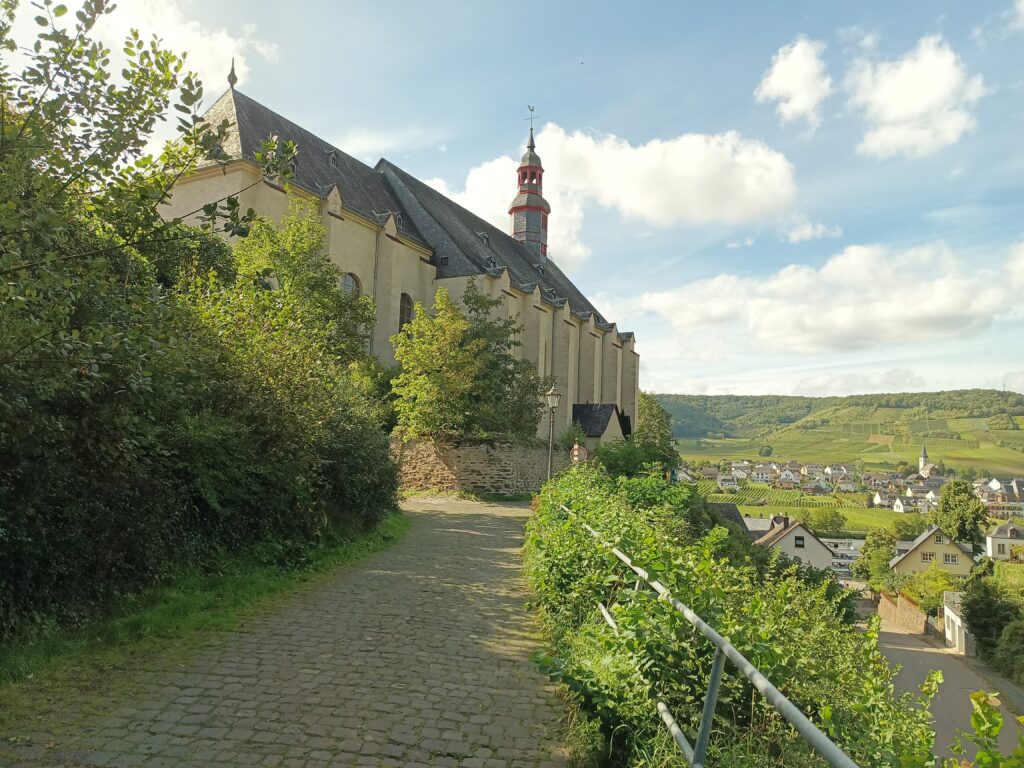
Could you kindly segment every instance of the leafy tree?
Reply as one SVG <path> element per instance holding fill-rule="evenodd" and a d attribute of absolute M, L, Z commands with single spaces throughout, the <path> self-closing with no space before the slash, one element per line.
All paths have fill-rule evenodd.
<path fill-rule="evenodd" d="M 903 587 L 903 591 L 918 603 L 922 611 L 931 615 L 937 614 L 943 608 L 943 591 L 955 591 L 956 586 L 946 572 L 933 562 L 928 568 L 912 575 Z"/>
<path fill-rule="evenodd" d="M 907 514 L 896 519 L 893 523 L 893 530 L 896 538 L 900 540 L 911 541 L 915 539 L 927 530 L 929 526 L 927 518 L 923 516 L 911 514 Z"/>
<path fill-rule="evenodd" d="M 542 392 L 545 384 L 529 361 L 518 359 L 515 355 L 520 327 L 516 319 L 495 319 L 500 301 L 484 295 L 471 280 L 464 294 L 464 311 L 453 302 L 445 289 L 438 289 L 432 313 L 417 305 L 415 318 L 391 339 L 402 371 L 392 380 L 397 422 L 407 436 L 448 435 L 487 439 L 502 435 L 535 436 L 543 405 Z"/>
<path fill-rule="evenodd" d="M 647 454 L 642 447 L 630 440 L 616 440 L 603 443 L 594 451 L 594 457 L 604 468 L 610 477 L 633 477 L 648 473 L 651 466 Z"/>
<path fill-rule="evenodd" d="M 469 395 L 471 413 L 470 432 L 481 436 L 509 434 L 530 438 L 536 434 L 544 406 L 543 393 L 550 384 L 538 375 L 535 364 L 526 359 L 516 357 L 515 351 L 521 344 L 519 340 L 522 328 L 517 317 L 505 318 L 498 317 L 502 304 L 500 299 L 487 297 L 473 278 L 468 284 L 463 294 L 462 301 L 470 328 L 467 339 L 470 344 L 478 340 L 483 342 L 479 356 L 482 364 Z"/>
<path fill-rule="evenodd" d="M 772 446 L 768 445 L 762 445 L 758 450 L 758 455 L 762 457 L 769 457 L 773 454 L 773 450 Z"/>
<path fill-rule="evenodd" d="M 334 355 L 346 362 L 363 360 L 367 357 L 370 337 L 375 321 L 375 308 L 369 296 L 358 296 L 339 289 L 343 271 L 326 256 L 325 248 L 326 229 L 313 204 L 292 198 L 287 213 L 279 224 L 261 219 L 254 222 L 248 236 L 235 247 L 239 278 L 253 284 L 274 288 L 303 308 L 307 331 L 315 327 L 327 335 Z"/>
<path fill-rule="evenodd" d="M 631 440 L 643 453 L 647 462 L 656 462 L 668 468 L 678 466 L 679 456 L 673 445 L 671 417 L 654 396 L 648 393 L 641 392 L 638 396 L 638 416 Z"/>
<path fill-rule="evenodd" d="M 822 508 L 810 510 L 807 523 L 815 532 L 830 533 L 836 533 L 844 530 L 847 522 L 846 516 L 836 507 L 822 507 Z"/>
<path fill-rule="evenodd" d="M 857 578 L 865 581 L 876 591 L 883 591 L 892 587 L 892 573 L 889 563 L 896 555 L 895 544 L 896 539 L 892 532 L 884 530 L 875 530 L 868 533 L 858 559 L 851 564 L 851 573 Z"/>
<path fill-rule="evenodd" d="M 999 672 L 1017 683 L 1024 683 L 1024 618 L 1019 618 L 1005 625 L 1000 635 L 994 654 L 995 665 Z"/>
<path fill-rule="evenodd" d="M 971 634 L 975 637 L 979 653 L 984 659 L 992 659 L 996 653 L 1003 630 L 1010 624 L 1022 618 L 1022 609 L 1005 595 L 996 579 L 990 577 L 970 578 L 963 593 L 962 606 L 965 621 Z"/>
<path fill-rule="evenodd" d="M 203 88 L 177 57 L 132 32 L 122 46 L 127 61 L 119 77 L 109 71 L 109 51 L 91 36 L 95 24 L 114 7 L 103 0 L 85 0 L 68 29 L 65 6 L 41 3 L 37 44 L 21 45 L 30 61 L 19 74 L 0 64 L 0 510 L 0 639 L 36 620 L 72 622 L 183 563 L 204 567 L 220 553 L 275 543 L 283 566 L 316 542 L 375 520 L 394 505 L 396 481 L 384 434 L 366 416 L 371 410 L 313 313 L 313 297 L 259 289 L 244 281 L 234 286 L 235 258 L 211 232 L 244 237 L 257 222 L 233 194 L 197 209 L 205 230 L 160 218 L 175 181 L 202 163 L 224 163 L 227 124 L 209 125 L 198 116 Z M 270 137 L 254 158 L 263 168 L 262 179 L 285 181 L 296 147 Z M 155 126 L 173 108 L 178 114 L 178 137 L 155 157 L 143 153 Z M 10 34 L 14 3 L 0 1 L 0 49 L 14 49 Z"/>
<path fill-rule="evenodd" d="M 960 469 L 956 474 L 960 479 L 967 481 L 972 481 L 978 478 L 978 471 L 973 467 L 968 466 Z"/>
<path fill-rule="evenodd" d="M 392 384 L 398 425 L 408 437 L 456 435 L 467 435 L 471 419 L 470 398 L 483 365 L 480 357 L 487 343 L 480 338 L 470 340 L 471 325 L 450 298 L 447 290 L 442 288 L 435 293 L 433 312 L 428 312 L 420 303 L 416 304 L 414 318 L 392 337 L 396 358 L 403 368 Z"/>
<path fill-rule="evenodd" d="M 984 538 L 984 527 L 987 523 L 988 515 L 984 504 L 975 494 L 970 483 L 962 480 L 954 480 L 945 484 L 942 489 L 938 505 L 932 514 L 932 522 L 955 541 L 972 544 L 975 552 L 980 552 Z"/>

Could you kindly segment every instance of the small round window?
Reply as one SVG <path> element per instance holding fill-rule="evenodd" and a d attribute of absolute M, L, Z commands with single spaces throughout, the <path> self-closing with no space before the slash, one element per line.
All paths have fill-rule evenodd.
<path fill-rule="evenodd" d="M 356 296 L 361 295 L 361 286 L 357 277 L 351 273 L 345 273 L 341 280 L 341 287 L 344 292 Z"/>

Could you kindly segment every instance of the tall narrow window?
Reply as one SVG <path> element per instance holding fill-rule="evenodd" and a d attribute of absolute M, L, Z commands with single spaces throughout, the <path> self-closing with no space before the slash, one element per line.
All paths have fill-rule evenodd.
<path fill-rule="evenodd" d="M 353 295 L 357 297 L 361 295 L 361 286 L 357 276 L 351 273 L 345 273 L 341 279 L 341 287 L 344 292 Z"/>
<path fill-rule="evenodd" d="M 399 330 L 413 319 L 413 310 L 414 306 L 413 301 L 410 295 L 402 292 L 400 300 L 399 325 Z"/>

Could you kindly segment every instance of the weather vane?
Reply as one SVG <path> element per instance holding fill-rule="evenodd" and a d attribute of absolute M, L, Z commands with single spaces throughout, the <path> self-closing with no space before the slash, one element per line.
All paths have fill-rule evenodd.
<path fill-rule="evenodd" d="M 533 128 L 533 121 L 538 118 L 534 113 L 535 107 L 531 105 L 527 105 L 530 113 L 529 117 L 523 119 L 529 120 L 531 124 L 530 127 L 532 131 Z"/>

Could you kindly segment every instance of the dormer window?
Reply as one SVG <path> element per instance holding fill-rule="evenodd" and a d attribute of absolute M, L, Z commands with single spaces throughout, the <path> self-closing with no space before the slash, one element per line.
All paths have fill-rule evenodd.
<path fill-rule="evenodd" d="M 328 153 L 328 161 L 333 168 L 338 168 L 338 152 L 333 150 Z"/>

